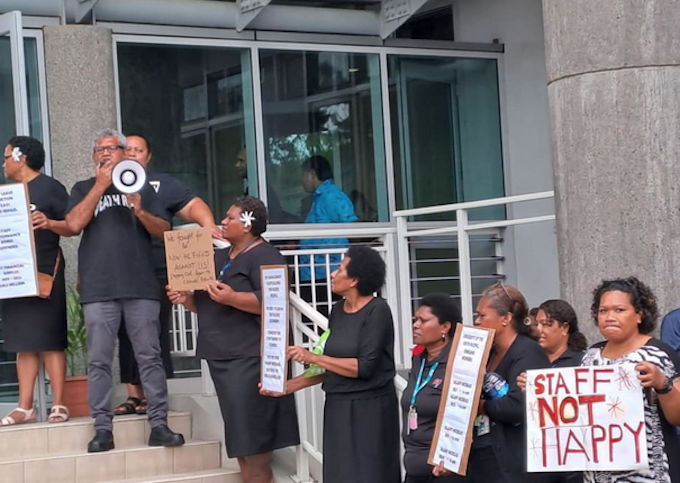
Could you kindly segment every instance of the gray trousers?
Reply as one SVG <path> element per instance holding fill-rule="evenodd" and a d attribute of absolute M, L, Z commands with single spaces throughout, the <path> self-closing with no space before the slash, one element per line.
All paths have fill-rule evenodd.
<path fill-rule="evenodd" d="M 94 429 L 112 430 L 113 412 L 111 408 L 111 401 L 113 390 L 112 363 L 122 314 L 125 318 L 126 329 L 132 344 L 134 355 L 139 367 L 140 377 L 145 395 L 148 401 L 148 417 L 151 428 L 167 423 L 167 385 L 161 357 L 159 340 L 160 324 L 159 319 L 160 301 L 145 299 L 120 299 L 118 300 L 83 304 L 89 357 L 89 403 L 91 414 L 95 420 Z"/>

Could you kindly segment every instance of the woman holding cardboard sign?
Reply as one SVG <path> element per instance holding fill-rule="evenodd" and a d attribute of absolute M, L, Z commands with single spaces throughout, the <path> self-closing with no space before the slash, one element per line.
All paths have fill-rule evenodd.
<path fill-rule="evenodd" d="M 541 476 L 526 473 L 526 453 L 524 421 L 525 417 L 525 398 L 516 381 L 518 375 L 528 370 L 549 367 L 549 361 L 543 350 L 530 336 L 531 322 L 528 316 L 528 307 L 524 296 L 513 286 L 497 283 L 485 289 L 477 306 L 475 325 L 495 330 L 493 345 L 487 366 L 478 413 L 473 432 L 473 440 L 468 463 L 466 481 L 476 483 L 522 483 L 541 480 Z M 440 467 L 435 467 L 434 474 L 440 474 Z"/>
<path fill-rule="evenodd" d="M 635 277 L 605 281 L 595 289 L 591 309 L 593 319 L 606 340 L 593 345 L 585 354 L 582 366 L 599 366 L 613 364 L 636 363 L 635 369 L 639 372 L 638 378 L 644 388 L 644 408 L 649 470 L 610 472 L 584 472 L 584 481 L 590 483 L 609 483 L 634 481 L 639 483 L 680 482 L 680 467 L 678 443 L 673 426 L 680 425 L 680 386 L 677 379 L 680 365 L 677 355 L 671 347 L 649 335 L 654 330 L 658 317 L 657 303 L 651 290 Z"/>
<path fill-rule="evenodd" d="M 378 252 L 365 246 L 351 246 L 338 269 L 331 274 L 332 291 L 345 298 L 333 307 L 329 320 L 330 332 L 322 355 L 312 353 L 301 347 L 288 347 L 288 356 L 299 363 L 314 364 L 326 370 L 325 374 L 309 377 L 302 375 L 288 381 L 287 394 L 322 382 L 326 396 L 323 437 L 324 445 L 323 483 L 397 483 L 401 482 L 399 456 L 399 412 L 394 383 L 395 370 L 393 354 L 394 332 L 391 310 L 385 300 L 373 295 L 384 285 L 386 269 L 385 264 Z"/>
<path fill-rule="evenodd" d="M 73 234 L 66 225 L 64 216 L 69 196 L 62 184 L 40 172 L 45 162 L 45 151 L 39 140 L 30 137 L 18 136 L 10 140 L 4 151 L 4 174 L 10 180 L 23 183 L 27 186 L 31 207 L 31 220 L 34 233 L 40 295 L 36 297 L 9 299 L 4 301 L 2 307 L 2 318 L 4 334 L 4 351 L 17 352 L 17 372 L 19 384 L 19 405 L 6 417 L 0 421 L 0 426 L 32 422 L 36 420 L 33 404 L 33 393 L 35 381 L 38 374 L 41 353 L 48 373 L 53 393 L 53 404 L 48 421 L 52 423 L 66 422 L 69 417 L 68 409 L 62 405 L 62 395 L 66 371 L 65 349 L 67 345 L 67 323 L 64 269 L 65 265 L 59 244 L 60 236 L 69 236 Z"/>
<path fill-rule="evenodd" d="M 404 483 L 448 483 L 464 480 L 457 475 L 449 475 L 438 478 L 432 474 L 432 468 L 427 461 L 434 435 L 451 346 L 456 327 L 462 320 L 460 310 L 449 294 L 433 293 L 423 297 L 413 320 L 413 341 L 424 350 L 414 355 L 407 385 L 401 400 L 403 427 L 402 435 L 404 444 L 404 465 L 406 472 Z"/>
<path fill-rule="evenodd" d="M 231 248 L 215 252 L 215 266 L 218 271 L 217 280 L 207 286 L 205 291 L 190 293 L 173 291 L 168 285 L 168 296 L 173 304 L 181 304 L 199 314 L 200 322 L 196 355 L 207 360 L 225 425 L 225 445 L 228 457 L 237 458 L 244 483 L 270 483 L 273 479 L 271 464 L 273 450 L 299 444 L 297 417 L 293 395 L 277 399 L 261 396 L 258 390 L 261 359 L 261 283 L 260 266 L 265 265 L 282 265 L 286 262 L 277 249 L 260 237 L 267 227 L 267 210 L 259 199 L 246 196 L 237 199 L 229 209 L 222 223 L 224 238 L 231 243 Z"/>

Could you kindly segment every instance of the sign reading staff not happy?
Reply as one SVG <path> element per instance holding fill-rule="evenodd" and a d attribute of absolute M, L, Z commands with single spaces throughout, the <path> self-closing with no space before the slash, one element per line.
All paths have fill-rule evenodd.
<path fill-rule="evenodd" d="M 529 472 L 589 471 L 610 471 L 644 469 L 648 467 L 646 434 L 644 418 L 643 391 L 633 364 L 616 365 L 527 371 L 526 397 L 527 411 L 527 455 Z"/>

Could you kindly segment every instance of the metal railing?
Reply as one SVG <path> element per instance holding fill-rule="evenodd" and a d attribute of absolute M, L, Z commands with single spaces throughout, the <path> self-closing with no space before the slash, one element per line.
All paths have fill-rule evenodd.
<path fill-rule="evenodd" d="M 474 315 L 473 304 L 473 294 L 470 246 L 470 237 L 472 233 L 486 232 L 490 230 L 500 230 L 510 227 L 532 223 L 555 221 L 555 214 L 492 221 L 470 222 L 469 212 L 476 209 L 497 206 L 504 206 L 520 203 L 554 198 L 554 191 L 536 193 L 499 198 L 397 211 L 394 215 L 396 221 L 397 239 L 397 257 L 399 280 L 411 280 L 409 240 L 416 237 L 421 238 L 439 237 L 443 235 L 455 235 L 457 240 L 461 307 L 464 322 L 471 323 Z M 455 213 L 456 222 L 450 222 L 449 226 L 430 228 L 409 227 L 409 219 L 418 216 L 439 214 Z M 400 315 L 405 320 L 412 315 L 411 297 L 411 284 L 400 283 Z M 402 339 L 409 340 L 410 327 L 403 327 Z"/>

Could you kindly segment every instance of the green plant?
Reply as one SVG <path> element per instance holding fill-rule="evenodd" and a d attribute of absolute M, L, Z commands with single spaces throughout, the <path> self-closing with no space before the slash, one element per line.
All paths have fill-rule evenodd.
<path fill-rule="evenodd" d="M 87 340 L 84 316 L 79 295 L 73 287 L 67 287 L 67 332 L 68 346 L 66 350 L 67 368 L 67 374 L 71 376 L 87 374 L 88 362 Z"/>

